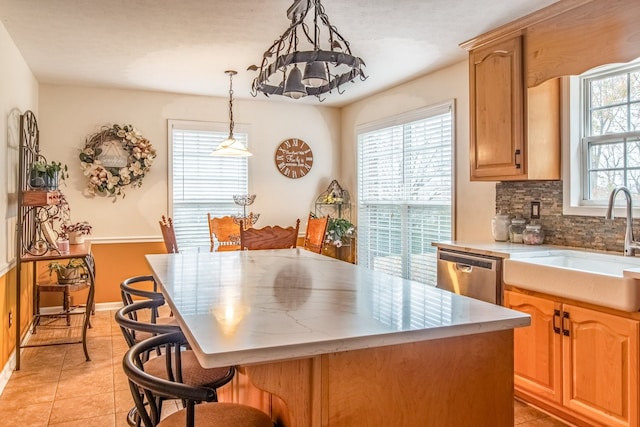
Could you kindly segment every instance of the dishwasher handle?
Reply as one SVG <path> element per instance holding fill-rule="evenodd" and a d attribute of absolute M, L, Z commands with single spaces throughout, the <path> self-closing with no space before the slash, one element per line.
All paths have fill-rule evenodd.
<path fill-rule="evenodd" d="M 455 263 L 458 270 L 464 272 L 471 272 L 472 268 L 474 267 L 487 270 L 497 270 L 497 260 L 493 258 L 486 258 L 481 256 L 477 256 L 465 254 L 461 254 L 453 252 L 439 251 L 438 254 L 438 260 L 440 260 Z"/>

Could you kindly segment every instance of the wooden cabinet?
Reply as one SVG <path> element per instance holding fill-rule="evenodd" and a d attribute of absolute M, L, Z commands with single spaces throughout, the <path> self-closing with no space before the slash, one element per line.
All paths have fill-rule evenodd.
<path fill-rule="evenodd" d="M 562 302 L 558 300 L 509 291 L 505 291 L 505 306 L 530 314 L 532 318 L 531 327 L 516 329 L 514 339 L 514 381 L 516 392 L 558 414 L 566 416 L 572 421 L 580 424 L 616 427 L 638 425 L 638 378 L 640 321 Z"/>
<path fill-rule="evenodd" d="M 498 176 L 520 176 L 524 170 L 522 166 L 524 144 L 523 133 L 523 112 L 522 53 L 522 37 L 518 36 L 490 44 L 471 52 L 469 57 L 471 86 L 470 90 L 471 120 L 471 148 L 470 155 L 472 179 L 492 178 Z"/>
<path fill-rule="evenodd" d="M 500 39 L 470 50 L 470 152 L 471 180 L 497 180 L 560 179 L 560 83 L 558 79 L 550 80 L 534 88 L 524 89 L 523 42 L 525 35 L 518 35 Z"/>

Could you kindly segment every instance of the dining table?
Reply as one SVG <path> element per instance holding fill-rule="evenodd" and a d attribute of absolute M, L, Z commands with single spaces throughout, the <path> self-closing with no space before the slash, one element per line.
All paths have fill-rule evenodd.
<path fill-rule="evenodd" d="M 219 391 L 219 400 L 250 404 L 270 414 L 276 425 L 288 427 L 343 426 L 470 426 L 474 425 L 513 426 L 513 328 L 530 325 L 530 317 L 526 314 L 436 288 L 434 283 L 423 283 L 401 278 L 298 248 L 290 249 L 216 252 L 192 252 L 145 255 L 152 273 L 201 365 L 208 368 L 233 365 L 238 368 L 235 380 Z"/>

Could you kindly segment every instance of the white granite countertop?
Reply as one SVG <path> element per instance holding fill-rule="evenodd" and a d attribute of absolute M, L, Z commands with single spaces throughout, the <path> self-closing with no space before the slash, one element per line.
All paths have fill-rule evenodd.
<path fill-rule="evenodd" d="M 145 255 L 157 281 L 202 365 L 206 367 L 259 363 L 312 356 L 327 353 L 459 336 L 514 328 L 529 325 L 530 319 L 528 315 L 502 307 L 451 293 L 432 286 L 398 278 L 300 249 L 166 254 Z"/>

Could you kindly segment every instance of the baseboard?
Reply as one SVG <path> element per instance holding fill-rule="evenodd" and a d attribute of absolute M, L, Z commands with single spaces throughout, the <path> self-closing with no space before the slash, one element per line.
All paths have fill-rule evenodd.
<path fill-rule="evenodd" d="M 0 373 L 0 394 L 3 392 L 12 374 L 15 370 L 16 362 L 16 350 L 14 349 L 5 365 Z M 96 311 L 109 311 L 118 309 L 122 307 L 122 302 L 112 302 L 108 303 L 102 303 L 96 304 Z M 47 307 L 41 309 L 42 314 L 53 313 L 59 312 L 63 308 L 60 306 L 56 307 Z M 30 322 L 26 330 L 28 331 L 22 341 L 23 343 L 28 341 L 31 335 L 32 323 Z"/>

